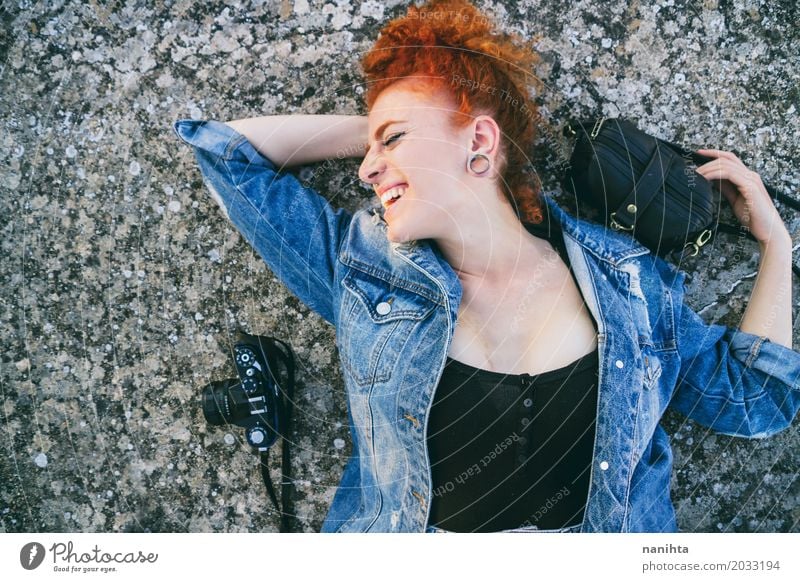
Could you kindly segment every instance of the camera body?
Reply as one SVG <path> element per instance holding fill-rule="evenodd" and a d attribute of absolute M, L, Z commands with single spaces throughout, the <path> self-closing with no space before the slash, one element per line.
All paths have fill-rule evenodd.
<path fill-rule="evenodd" d="M 202 406 L 204 417 L 208 423 L 217 426 L 232 424 L 245 428 L 245 437 L 249 445 L 259 452 L 267 451 L 276 441 L 281 432 L 283 413 L 278 381 L 270 365 L 270 337 L 254 336 L 240 332 L 234 347 L 234 360 L 239 378 L 212 382 L 202 389 Z"/>

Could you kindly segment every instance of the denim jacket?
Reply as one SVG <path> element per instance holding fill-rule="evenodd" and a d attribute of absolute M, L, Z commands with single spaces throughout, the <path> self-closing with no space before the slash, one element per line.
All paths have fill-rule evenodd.
<path fill-rule="evenodd" d="M 426 532 L 432 493 L 431 470 L 426 444 L 428 414 L 452 338 L 463 289 L 457 276 L 434 243 L 426 239 L 402 244 L 389 242 L 379 204 L 353 213 L 332 207 L 320 194 L 302 185 L 291 173 L 280 172 L 238 132 L 217 121 L 180 120 L 174 124 L 178 136 L 193 147 L 206 185 L 227 216 L 286 287 L 336 329 L 336 340 L 348 397 L 348 418 L 354 448 L 321 531 L 328 532 Z M 663 532 L 678 531 L 670 493 L 672 455 L 667 434 L 659 422 L 668 406 L 722 434 L 759 438 L 769 436 L 789 426 L 800 405 L 800 353 L 766 339 L 719 325 L 708 325 L 684 303 L 684 275 L 630 237 L 569 215 L 547 194 L 542 195 L 551 215 L 560 222 L 571 265 L 582 295 L 598 326 L 599 373 L 597 415 L 590 484 L 581 532 Z"/>

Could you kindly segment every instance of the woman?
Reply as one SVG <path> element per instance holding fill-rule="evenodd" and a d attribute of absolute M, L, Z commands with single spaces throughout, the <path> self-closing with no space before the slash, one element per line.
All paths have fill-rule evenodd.
<path fill-rule="evenodd" d="M 223 210 L 286 286 L 334 326 L 347 389 L 353 450 L 322 531 L 677 531 L 669 490 L 671 455 L 667 433 L 658 425 L 667 405 L 724 434 L 761 438 L 789 426 L 800 404 L 800 354 L 791 350 L 791 239 L 759 178 L 728 152 L 700 150 L 716 160 L 697 169 L 702 176 L 719 182 L 737 217 L 761 243 L 759 276 L 739 330 L 704 323 L 683 301 L 684 276 L 629 237 L 567 214 L 523 171 L 535 137 L 534 108 L 526 93 L 524 69 L 536 60 L 532 51 L 517 47 L 510 37 L 492 33 L 487 19 L 466 2 L 433 2 L 389 23 L 363 63 L 368 82 L 368 116 L 273 116 L 228 122 L 177 121 L 177 134 L 194 148 L 207 184 Z M 368 145 L 358 176 L 375 189 L 375 206 L 352 214 L 335 208 L 278 167 L 351 155 Z"/>

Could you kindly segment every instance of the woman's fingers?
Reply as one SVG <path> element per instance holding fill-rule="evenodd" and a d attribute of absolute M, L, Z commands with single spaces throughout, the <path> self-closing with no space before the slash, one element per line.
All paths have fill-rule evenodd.
<path fill-rule="evenodd" d="M 698 173 L 718 187 L 732 204 L 737 194 L 736 187 L 748 188 L 759 187 L 751 183 L 750 172 L 740 159 L 735 154 L 726 151 L 711 149 L 702 149 L 697 152 L 704 156 L 716 158 L 696 168 Z"/>
<path fill-rule="evenodd" d="M 731 152 L 721 150 L 713 149 L 701 149 L 696 151 L 704 156 L 709 157 L 714 157 L 727 159 L 732 161 L 740 165 L 744 168 L 746 167 L 741 160 L 737 156 Z"/>
<path fill-rule="evenodd" d="M 725 180 L 730 181 L 741 189 L 743 196 L 764 188 L 757 173 L 752 172 L 745 167 L 738 158 L 733 159 L 726 157 L 720 157 L 697 168 L 697 172 L 709 181 L 714 181 L 719 180 L 723 181 L 720 187 L 724 188 Z"/>

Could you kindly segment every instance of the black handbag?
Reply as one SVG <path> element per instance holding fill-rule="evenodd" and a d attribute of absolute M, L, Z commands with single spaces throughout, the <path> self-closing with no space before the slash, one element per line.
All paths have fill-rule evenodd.
<path fill-rule="evenodd" d="M 696 167 L 713 159 L 649 135 L 627 120 L 615 118 L 604 118 L 568 124 L 565 131 L 577 138 L 562 185 L 580 201 L 585 201 L 607 219 L 607 226 L 615 230 L 627 232 L 658 256 L 669 258 L 679 264 L 685 257 L 697 255 L 700 249 L 716 236 L 718 231 L 745 235 L 752 240 L 756 240 L 746 228 L 719 222 L 714 194 L 710 183 L 695 171 Z M 771 197 L 800 211 L 800 203 L 764 184 Z M 793 271 L 800 277 L 800 268 L 793 264 Z"/>

